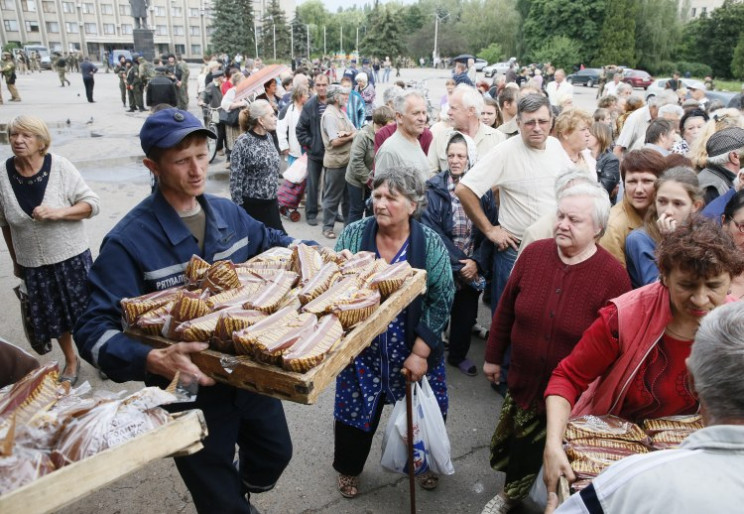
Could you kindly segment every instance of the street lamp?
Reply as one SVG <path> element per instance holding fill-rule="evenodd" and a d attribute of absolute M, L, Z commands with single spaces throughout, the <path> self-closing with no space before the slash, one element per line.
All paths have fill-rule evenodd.
<path fill-rule="evenodd" d="M 307 55 L 308 61 L 310 58 L 310 24 L 307 24 L 306 26 L 307 30 L 306 35 L 307 33 Z"/>
<path fill-rule="evenodd" d="M 275 62 L 277 58 L 276 55 L 276 27 L 275 22 L 273 18 L 273 16 L 268 16 L 267 19 L 271 21 L 272 21 L 273 39 L 272 37 L 273 43 L 273 58 Z"/>
<path fill-rule="evenodd" d="M 323 54 L 324 56 L 327 55 L 326 38 L 326 27 L 324 24 L 323 29 Z"/>
<path fill-rule="evenodd" d="M 432 62 L 436 62 L 438 55 L 438 25 L 440 20 L 444 20 L 451 15 L 449 13 L 444 16 L 440 17 L 438 12 L 432 13 L 435 18 L 435 25 L 434 44 L 434 48 L 432 56 Z"/>
<path fill-rule="evenodd" d="M 254 33 L 255 53 L 255 57 L 257 58 L 259 57 L 258 50 L 258 41 L 257 26 L 256 17 L 254 13 Z"/>

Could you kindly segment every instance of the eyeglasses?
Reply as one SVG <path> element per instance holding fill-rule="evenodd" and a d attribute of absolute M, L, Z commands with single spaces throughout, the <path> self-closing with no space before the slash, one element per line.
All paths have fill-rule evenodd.
<path fill-rule="evenodd" d="M 521 124 L 526 127 L 531 128 L 533 128 L 538 125 L 542 127 L 543 127 L 547 126 L 551 124 L 552 120 L 543 120 L 537 119 L 539 120 L 534 120 L 522 121 Z"/>
<path fill-rule="evenodd" d="M 735 225 L 739 233 L 744 234 L 744 223 L 739 223 L 733 219 L 728 220 Z"/>

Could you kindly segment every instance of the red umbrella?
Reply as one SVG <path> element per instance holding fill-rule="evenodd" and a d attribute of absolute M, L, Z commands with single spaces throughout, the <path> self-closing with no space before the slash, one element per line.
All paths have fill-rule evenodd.
<path fill-rule="evenodd" d="M 264 84 L 277 77 L 290 69 L 285 65 L 273 64 L 266 66 L 243 80 L 236 86 L 235 101 L 245 99 L 253 95 L 264 93 Z"/>

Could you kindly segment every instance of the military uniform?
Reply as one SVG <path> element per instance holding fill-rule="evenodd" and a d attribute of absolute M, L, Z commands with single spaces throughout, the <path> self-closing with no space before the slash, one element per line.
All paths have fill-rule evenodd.
<path fill-rule="evenodd" d="M 139 73 L 139 69 L 138 65 L 134 64 L 127 70 L 127 87 L 129 94 L 129 103 L 130 107 L 129 112 L 133 112 L 137 110 L 144 111 L 143 96 L 143 88 L 141 79 Z"/>
<path fill-rule="evenodd" d="M 5 51 L 2 55 L 2 67 L 0 70 L 6 83 L 8 89 L 11 95 L 11 101 L 20 102 L 21 99 L 15 86 L 16 76 L 15 70 L 16 68 L 11 54 Z M 0 102 L 2 102 L 2 98 L 0 96 Z"/>
<path fill-rule="evenodd" d="M 114 67 L 114 72 L 119 78 L 119 87 L 121 95 L 121 99 L 124 107 L 128 106 L 127 105 L 127 87 L 126 78 L 127 74 L 126 61 L 121 61 Z"/>
<path fill-rule="evenodd" d="M 180 60 L 177 65 L 181 71 L 181 85 L 178 90 L 178 108 L 184 110 L 188 110 L 189 99 L 188 88 L 188 83 L 190 72 L 188 65 L 184 60 Z"/>
<path fill-rule="evenodd" d="M 58 56 L 54 63 L 54 67 L 58 74 L 59 79 L 62 87 L 64 87 L 66 82 L 67 86 L 71 85 L 70 81 L 66 78 L 67 62 L 62 56 Z"/>
<path fill-rule="evenodd" d="M 155 75 L 153 64 L 147 61 L 144 57 L 140 56 L 138 60 L 139 88 L 135 89 L 135 98 L 138 107 L 141 111 L 145 111 L 144 104 L 144 92 L 148 82 Z"/>

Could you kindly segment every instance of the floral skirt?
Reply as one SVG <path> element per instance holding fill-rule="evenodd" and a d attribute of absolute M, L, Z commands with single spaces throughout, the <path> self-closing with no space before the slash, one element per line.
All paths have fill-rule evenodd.
<path fill-rule="evenodd" d="M 34 338 L 40 346 L 52 339 L 57 339 L 65 333 L 72 331 L 77 320 L 86 306 L 88 297 L 87 276 L 92 264 L 91 252 L 87 250 L 82 253 L 59 263 L 37 267 L 22 267 L 22 274 L 26 286 L 29 302 L 29 312 L 34 331 Z"/>

